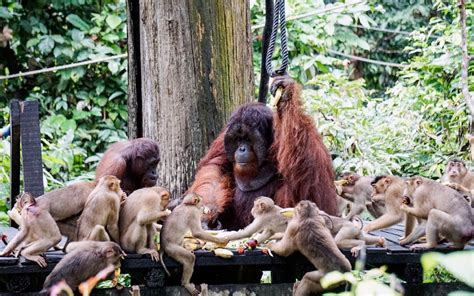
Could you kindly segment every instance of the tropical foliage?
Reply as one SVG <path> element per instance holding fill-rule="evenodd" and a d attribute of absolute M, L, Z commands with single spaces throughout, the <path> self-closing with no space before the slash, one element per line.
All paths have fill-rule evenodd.
<path fill-rule="evenodd" d="M 0 81 L 0 103 L 3 113 L 0 123 L 4 125 L 8 123 L 8 101 L 14 98 L 39 100 L 40 105 L 44 171 L 49 190 L 77 178 L 91 178 L 90 173 L 99 159 L 99 155 L 110 143 L 126 137 L 127 110 L 126 97 L 127 84 L 126 59 L 122 58 L 75 68 L 38 75 Z M 6 58 L 9 52 L 14 59 L 0 59 L 0 75 L 7 75 L 14 69 L 24 71 L 45 68 L 97 59 L 126 53 L 126 21 L 125 2 L 109 0 L 104 1 L 86 0 L 23 1 L 3 0 L 0 6 L 0 28 L 7 26 L 14 32 L 9 48 L 2 48 Z M 8 166 L 8 142 L 2 141 L 0 181 L 4 186 L 0 191 L 5 194 L 7 190 L 9 171 Z"/>

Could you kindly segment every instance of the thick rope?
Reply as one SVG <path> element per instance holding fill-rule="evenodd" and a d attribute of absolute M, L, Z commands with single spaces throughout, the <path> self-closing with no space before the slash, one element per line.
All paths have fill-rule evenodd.
<path fill-rule="evenodd" d="M 265 64 L 267 72 L 272 76 L 285 74 L 287 72 L 288 64 L 287 36 L 286 30 L 285 9 L 285 0 L 276 0 L 274 7 L 273 20 L 272 33 L 270 38 L 270 42 L 267 53 Z M 272 64 L 272 60 L 278 28 L 280 28 L 280 36 L 281 54 L 282 58 L 281 67 L 277 70 L 273 72 Z"/>

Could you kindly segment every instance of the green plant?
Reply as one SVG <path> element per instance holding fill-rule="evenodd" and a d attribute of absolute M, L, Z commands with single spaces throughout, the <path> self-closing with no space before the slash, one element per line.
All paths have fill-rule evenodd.
<path fill-rule="evenodd" d="M 421 258 L 421 262 L 423 269 L 423 280 L 425 283 L 438 282 L 451 282 L 457 280 L 463 282 L 472 288 L 474 288 L 474 279 L 472 276 L 474 273 L 474 268 L 473 264 L 465 264 L 468 263 L 474 262 L 474 251 L 470 250 L 471 251 L 461 251 L 444 254 L 433 252 L 424 253 Z"/>

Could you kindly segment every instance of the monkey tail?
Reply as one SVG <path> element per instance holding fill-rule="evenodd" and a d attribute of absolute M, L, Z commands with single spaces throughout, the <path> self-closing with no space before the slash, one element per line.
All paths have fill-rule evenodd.
<path fill-rule="evenodd" d="M 163 258 L 163 254 L 164 252 L 160 250 L 159 254 L 160 256 L 160 261 L 162 265 L 163 269 L 164 269 L 168 276 L 172 276 L 171 275 L 164 262 Z"/>
<path fill-rule="evenodd" d="M 328 229 L 332 230 L 334 226 L 333 220 L 332 219 L 329 215 L 322 211 L 320 211 L 320 215 L 321 215 L 325 217 L 330 221 L 331 227 Z"/>

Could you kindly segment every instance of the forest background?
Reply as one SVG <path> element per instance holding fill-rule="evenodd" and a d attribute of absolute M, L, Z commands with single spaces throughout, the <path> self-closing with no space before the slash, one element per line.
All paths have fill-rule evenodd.
<path fill-rule="evenodd" d="M 457 1 L 389 0 L 370 0 L 347 8 L 288 21 L 290 75 L 304 85 L 305 108 L 314 118 L 317 126 L 333 156 L 336 173 L 351 170 L 368 175 L 382 174 L 419 175 L 436 178 L 441 175 L 446 160 L 454 157 L 469 160 L 469 145 L 466 136 L 469 124 L 469 113 L 461 93 L 460 71 L 461 65 L 461 36 Z M 127 60 L 123 58 L 76 68 L 16 79 L 0 80 L 0 127 L 9 123 L 9 101 L 15 98 L 39 100 L 40 105 L 44 172 L 46 191 L 80 180 L 92 179 L 95 167 L 102 154 L 111 143 L 127 138 Z M 125 0 L 38 0 L 32 1 L 0 0 L 0 29 L 8 25 L 14 35 L 7 47 L 0 46 L 0 75 L 73 63 L 127 53 Z M 9 140 L 0 140 L 0 212 L 6 211 L 5 199 L 9 194 Z M 292 16 L 344 4 L 336 1 L 287 0 L 287 15 Z M 253 62 L 257 88 L 259 75 L 262 29 L 253 29 Z M 466 3 L 469 56 L 474 54 L 474 22 L 472 4 Z M 252 25 L 262 24 L 264 20 L 264 0 L 250 1 Z M 469 68 L 469 88 L 472 94 L 474 87 L 472 62 Z M 351 55 L 372 60 L 368 63 L 356 60 Z M 382 65 L 376 61 L 390 62 Z"/>

